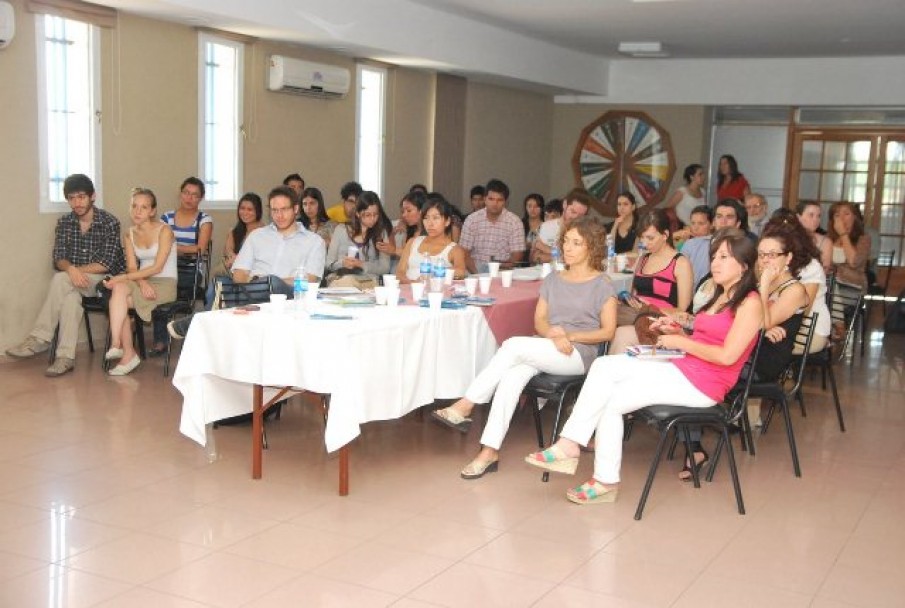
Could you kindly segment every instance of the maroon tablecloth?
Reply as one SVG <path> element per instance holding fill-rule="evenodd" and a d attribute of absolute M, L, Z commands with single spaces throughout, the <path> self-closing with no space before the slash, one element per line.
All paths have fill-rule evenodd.
<path fill-rule="evenodd" d="M 489 296 L 495 298 L 496 302 L 491 306 L 483 308 L 486 320 L 498 344 L 510 337 L 517 336 L 530 336 L 535 334 L 534 325 L 534 314 L 539 294 L 541 281 L 513 281 L 512 286 L 508 288 L 502 287 L 500 279 L 496 278 L 492 283 Z"/>

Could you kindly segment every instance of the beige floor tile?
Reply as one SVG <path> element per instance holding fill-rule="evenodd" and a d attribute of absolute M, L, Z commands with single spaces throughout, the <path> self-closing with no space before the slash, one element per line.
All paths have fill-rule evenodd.
<path fill-rule="evenodd" d="M 740 584 L 735 580 L 704 574 L 691 585 L 672 606 L 676 608 L 723 608 L 730 605 L 736 608 L 759 608 L 767 606 L 771 608 L 808 608 L 812 596 L 774 588 L 761 584 Z"/>
<path fill-rule="evenodd" d="M 185 498 L 172 495 L 161 494 L 150 496 L 148 492 L 141 490 L 131 490 L 116 496 L 75 509 L 75 513 L 79 518 L 136 530 L 146 529 L 158 524 L 186 514 L 198 508 L 198 504 Z"/>
<path fill-rule="evenodd" d="M 8 579 L 49 566 L 49 562 L 6 552 L 0 552 L 0 583 Z"/>
<path fill-rule="evenodd" d="M 271 564 L 238 556 L 221 553 L 215 553 L 183 566 L 147 584 L 147 588 L 219 607 L 230 607 L 241 606 L 264 595 L 297 576 L 299 572 Z"/>
<path fill-rule="evenodd" d="M 513 607 L 530 606 L 552 588 L 553 583 L 465 563 L 459 563 L 438 575 L 408 594 L 409 598 L 431 602 L 448 607 L 501 606 Z"/>
<path fill-rule="evenodd" d="M 497 530 L 459 523 L 428 515 L 420 515 L 405 521 L 375 537 L 375 541 L 388 546 L 449 559 L 460 559 L 490 542 L 501 533 Z"/>
<path fill-rule="evenodd" d="M 0 548 L 9 552 L 49 562 L 57 563 L 82 552 L 128 534 L 128 530 L 80 519 L 70 511 L 58 514 L 52 513 L 40 521 L 0 534 Z"/>
<path fill-rule="evenodd" d="M 146 531 L 152 534 L 213 549 L 220 549 L 277 525 L 278 521 L 269 519 L 264 515 L 258 516 L 208 505 L 149 527 Z"/>
<path fill-rule="evenodd" d="M 651 559 L 607 553 L 605 548 L 564 581 L 565 585 L 577 587 L 631 601 L 659 606 L 668 606 L 679 598 L 683 590 L 690 586 L 699 575 L 700 571 L 672 561 L 656 561 Z"/>
<path fill-rule="evenodd" d="M 896 575 L 891 575 L 886 571 L 880 571 L 849 565 L 837 564 L 832 568 L 818 592 L 818 597 L 845 602 L 856 606 L 881 608 L 897 606 L 902 606 L 905 595 L 905 580 L 902 576 L 902 572 L 900 568 Z"/>
<path fill-rule="evenodd" d="M 293 523 L 314 527 L 363 539 L 372 538 L 414 517 L 415 513 L 385 506 L 379 506 L 360 501 L 353 497 L 344 497 L 334 496 L 317 507 L 289 521 Z"/>
<path fill-rule="evenodd" d="M 354 548 L 313 570 L 314 575 L 359 585 L 393 594 L 404 595 L 426 582 L 451 566 L 454 562 L 450 560 L 414 552 L 401 550 L 374 542 L 369 542 Z"/>
<path fill-rule="evenodd" d="M 352 584 L 310 575 L 303 575 L 256 600 L 248 604 L 243 608 L 284 608 L 289 606 L 296 607 L 341 608 L 349 606 L 364 608 L 390 606 L 397 606 L 398 596 Z"/>
<path fill-rule="evenodd" d="M 208 605 L 184 598 L 144 588 L 137 587 L 113 598 L 97 604 L 91 608 L 207 608 Z"/>
<path fill-rule="evenodd" d="M 281 523 L 227 547 L 223 551 L 229 553 L 279 565 L 301 571 L 313 569 L 347 552 L 362 543 L 361 539 L 350 536 L 301 525 Z"/>
<path fill-rule="evenodd" d="M 146 583 L 210 553 L 209 549 L 164 538 L 140 533 L 134 533 L 85 551 L 64 561 L 63 565 L 75 570 L 84 571 L 118 581 L 135 584 Z"/>
<path fill-rule="evenodd" d="M 43 606 L 48 607 L 65 606 L 69 608 L 80 608 L 93 606 L 100 602 L 126 592 L 130 586 L 87 573 L 70 570 L 57 565 L 51 565 L 3 582 L 0 586 L 0 605 L 12 607 L 34 607 Z"/>
<path fill-rule="evenodd" d="M 562 608 L 566 606 L 605 606 L 609 608 L 649 608 L 653 605 L 594 592 L 584 589 L 563 585 L 559 585 L 541 598 L 538 602 L 531 605 L 535 608 Z"/>
<path fill-rule="evenodd" d="M 509 532 L 505 532 L 467 557 L 464 561 L 474 565 L 554 582 L 561 581 L 589 560 L 597 550 L 591 545 L 584 543 L 580 539 L 553 541 Z"/>

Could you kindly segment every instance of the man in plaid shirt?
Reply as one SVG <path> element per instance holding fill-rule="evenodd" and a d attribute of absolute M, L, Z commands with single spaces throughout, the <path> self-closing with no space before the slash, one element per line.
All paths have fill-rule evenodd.
<path fill-rule="evenodd" d="M 110 213 L 94 207 L 95 189 L 92 180 L 83 174 L 73 174 L 64 180 L 63 191 L 72 211 L 58 219 L 53 250 L 53 261 L 56 272 L 52 278 L 49 291 L 29 336 L 20 344 L 6 351 L 7 355 L 20 359 L 29 358 L 48 350 L 56 328 L 59 332 L 55 359 L 44 374 L 49 377 L 56 377 L 73 370 L 79 328 L 83 314 L 81 296 L 95 296 L 97 284 L 106 276 L 124 273 L 125 265 L 122 247 L 120 221 Z"/>
<path fill-rule="evenodd" d="M 502 268 L 510 268 L 524 259 L 526 246 L 524 228 L 520 218 L 505 208 L 509 195 L 509 187 L 499 179 L 492 179 L 487 183 L 484 208 L 469 214 L 464 223 L 459 243 L 469 254 L 467 262 L 469 272 L 486 272 L 488 262 L 499 261 Z"/>

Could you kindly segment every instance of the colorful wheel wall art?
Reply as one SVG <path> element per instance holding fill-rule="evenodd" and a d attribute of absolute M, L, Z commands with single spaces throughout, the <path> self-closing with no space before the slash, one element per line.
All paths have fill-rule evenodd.
<path fill-rule="evenodd" d="M 576 181 L 602 203 L 597 210 L 606 215 L 614 215 L 617 195 L 624 191 L 631 192 L 636 198 L 639 207 L 654 206 L 664 199 L 675 170 L 675 160 L 669 134 L 655 121 L 644 112 L 624 111 L 609 111 L 587 126 L 581 133 L 573 157 L 573 168 Z"/>

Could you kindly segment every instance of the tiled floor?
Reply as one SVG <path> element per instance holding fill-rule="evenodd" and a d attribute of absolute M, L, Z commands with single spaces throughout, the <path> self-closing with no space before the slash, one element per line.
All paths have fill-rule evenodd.
<path fill-rule="evenodd" d="M 412 415 L 401 421 L 369 424 L 353 446 L 351 496 L 336 496 L 337 460 L 324 454 L 321 421 L 316 409 L 298 399 L 269 428 L 270 451 L 265 454 L 263 481 L 250 480 L 250 428 L 225 427 L 215 431 L 220 459 L 210 463 L 204 450 L 178 433 L 181 400 L 155 361 L 145 362 L 131 377 L 116 379 L 102 375 L 98 358 L 80 352 L 75 373 L 53 381 L 41 376 L 46 361 L 0 363 L 0 606 L 17 608 L 66 606 L 141 607 L 432 606 L 796 606 L 905 606 L 905 339 L 873 333 L 866 361 L 837 367 L 849 432 L 840 434 L 827 396 L 814 378 L 807 387 L 809 416 L 793 415 L 804 477 L 795 479 L 781 422 L 757 442 L 758 456 L 739 455 L 747 515 L 737 515 L 726 468 L 700 490 L 676 481 L 676 462 L 663 465 L 642 522 L 632 518 L 654 443 L 653 432 L 639 427 L 626 447 L 621 496 L 617 504 L 581 507 L 564 500 L 565 488 L 589 475 L 592 459 L 584 457 L 577 479 L 555 477 L 545 484 L 520 458 L 534 447 L 530 417 L 519 414 L 504 449 L 500 472 L 469 483 L 457 474 L 477 448 L 478 429 L 464 438 Z"/>

